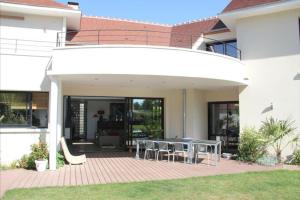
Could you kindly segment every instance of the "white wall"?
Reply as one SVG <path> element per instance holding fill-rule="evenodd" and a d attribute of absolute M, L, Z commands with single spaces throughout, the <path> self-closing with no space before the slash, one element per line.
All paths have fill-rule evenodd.
<path fill-rule="evenodd" d="M 1 15 L 24 17 L 25 20 L 0 18 L 0 46 L 1 44 L 0 53 L 0 90 L 2 90 L 49 91 L 49 80 L 46 76 L 46 69 L 51 66 L 52 49 L 56 46 L 56 42 L 57 32 L 63 31 L 63 18 L 21 14 L 11 13 L 3 13 Z M 48 41 L 46 42 L 33 42 L 35 41 Z M 33 41 L 26 41 L 28 40 L 35 40 Z"/>
<path fill-rule="evenodd" d="M 56 44 L 56 38 L 57 32 L 63 31 L 63 18 L 21 14 L 13 13 L 6 13 L 1 11 L 1 15 L 25 17 L 23 20 L 0 18 L 0 90 L 27 91 L 50 91 L 50 81 L 46 74 L 47 69 L 51 63 L 52 52 L 51 51 Z M 20 159 L 22 155 L 30 153 L 30 145 L 38 142 L 41 135 L 44 141 L 49 142 L 49 131 L 45 129 L 17 128 L 0 128 L 0 148 L 1 164 L 7 164 L 17 159 Z M 48 42 L 40 42 L 24 41 L 25 40 L 46 41 Z"/>
<path fill-rule="evenodd" d="M 49 144 L 49 133 L 47 130 L 43 130 L 37 129 L 39 130 L 27 129 L 6 129 L 6 130 L 2 128 L 1 130 L 0 128 L 0 164 L 3 165 L 11 163 L 13 161 L 20 159 L 23 155 L 28 154 L 31 152 L 30 146 L 35 143 L 38 143 L 40 140 Z"/>
<path fill-rule="evenodd" d="M 187 105 L 186 116 L 187 122 L 186 133 L 187 133 L 186 137 L 205 139 L 208 139 L 208 102 L 227 101 L 239 101 L 239 92 L 238 87 L 231 87 L 229 88 L 223 88 L 215 90 L 203 91 L 205 90 L 189 89 L 187 91 Z"/>
<path fill-rule="evenodd" d="M 207 139 L 207 105 L 205 99 L 205 95 L 203 91 L 192 89 L 188 89 L 186 95 L 186 137 L 192 138 Z"/>
<path fill-rule="evenodd" d="M 300 57 L 299 26 L 298 21 L 300 14 L 300 9 L 279 13 L 243 19 L 239 20 L 237 26 L 238 47 L 242 50 L 243 59 L 243 63 L 246 64 L 249 81 L 249 87 L 240 87 L 240 105 L 241 127 L 252 126 L 260 127 L 261 121 L 271 116 L 280 119 L 285 119 L 289 118 L 295 120 L 295 124 L 300 132 L 300 82 L 299 78 L 300 66 Z M 289 148 L 284 154 L 290 154 L 293 148 Z M 273 103 L 273 110 L 268 109 Z"/>

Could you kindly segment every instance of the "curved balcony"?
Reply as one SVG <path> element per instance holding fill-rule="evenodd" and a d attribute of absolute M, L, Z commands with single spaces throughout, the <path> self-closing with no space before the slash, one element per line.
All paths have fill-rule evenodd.
<path fill-rule="evenodd" d="M 160 87 L 165 84 L 169 84 L 168 87 L 177 88 L 187 87 L 198 88 L 205 88 L 244 85 L 245 85 L 245 66 L 237 59 L 227 56 L 207 51 L 170 47 L 143 45 L 83 45 L 79 46 L 67 46 L 54 49 L 53 59 L 51 69 L 47 71 L 48 75 L 57 77 L 63 80 L 80 81 L 86 83 L 97 79 L 100 85 L 130 86 L 133 81 L 139 86 L 156 85 Z"/>

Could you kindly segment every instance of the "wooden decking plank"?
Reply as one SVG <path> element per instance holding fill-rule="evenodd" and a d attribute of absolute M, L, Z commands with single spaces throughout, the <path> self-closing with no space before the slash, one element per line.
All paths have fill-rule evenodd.
<path fill-rule="evenodd" d="M 80 172 L 82 183 L 83 184 L 85 185 L 88 184 L 87 173 L 86 175 L 85 165 L 83 164 L 81 165 L 79 165 Z"/>
<path fill-rule="evenodd" d="M 119 170 L 122 177 L 121 177 L 124 182 L 128 182 L 137 181 L 135 178 L 135 177 L 132 172 L 132 170 L 127 170 L 130 169 L 127 164 L 127 161 L 122 157 L 117 157 L 113 160 L 115 161 L 115 165 L 118 167 L 118 171 Z"/>
<path fill-rule="evenodd" d="M 70 165 L 66 165 L 65 168 L 65 172 L 64 183 L 65 187 L 67 185 L 71 185 L 71 168 L 70 170 L 71 166 Z"/>
<path fill-rule="evenodd" d="M 80 165 L 75 165 L 75 173 L 76 185 L 82 185 L 83 183 L 82 176 L 81 172 Z"/>
<path fill-rule="evenodd" d="M 88 183 L 86 184 L 94 184 L 94 181 L 89 168 L 90 162 L 88 158 L 87 161 L 84 165 L 84 168 L 87 180 Z"/>
<path fill-rule="evenodd" d="M 112 175 L 115 178 L 116 182 L 122 182 L 122 179 L 119 171 L 117 167 L 117 165 L 114 165 L 112 160 L 115 158 L 111 158 L 115 155 L 112 153 L 106 153 L 106 158 L 104 159 L 107 163 L 108 167 L 110 170 L 111 177 Z"/>
<path fill-rule="evenodd" d="M 102 174 L 105 181 L 105 183 L 112 183 L 112 181 L 107 170 L 105 168 L 101 162 L 102 159 L 103 161 L 103 155 L 99 155 L 101 154 L 97 155 L 97 159 L 95 159 L 95 162 L 98 169 L 101 174 Z"/>
<path fill-rule="evenodd" d="M 103 174 L 103 173 L 99 167 L 97 163 L 97 154 L 91 154 L 92 158 L 90 158 L 91 162 L 90 168 L 92 172 L 92 174 L 94 178 L 95 183 L 107 183 Z"/>

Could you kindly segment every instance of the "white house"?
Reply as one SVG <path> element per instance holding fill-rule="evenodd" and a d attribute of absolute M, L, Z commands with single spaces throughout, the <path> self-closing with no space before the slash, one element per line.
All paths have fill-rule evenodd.
<path fill-rule="evenodd" d="M 216 17 L 173 25 L 166 25 L 120 19 L 84 16 L 77 3 L 70 2 L 68 6 L 51 0 L 0 0 L 0 164 L 7 164 L 30 152 L 30 145 L 41 140 L 46 141 L 50 148 L 50 169 L 56 169 L 56 152 L 59 147 L 59 140 L 63 135 L 72 142 L 88 141 L 97 142 L 104 146 L 110 144 L 123 149 L 134 144 L 134 138 L 149 136 L 147 130 L 151 128 L 153 136 L 169 138 L 180 137 L 188 137 L 204 139 L 224 139 L 224 151 L 236 151 L 241 129 L 248 126 L 259 126 L 261 121 L 271 116 L 281 119 L 292 118 L 300 128 L 300 0 L 282 0 L 246 1 L 234 0 Z M 286 150 L 285 155 L 292 153 L 292 147 Z"/>

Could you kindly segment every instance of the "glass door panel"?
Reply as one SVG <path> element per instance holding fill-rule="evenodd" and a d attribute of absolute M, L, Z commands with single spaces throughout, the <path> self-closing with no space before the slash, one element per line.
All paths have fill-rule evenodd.
<path fill-rule="evenodd" d="M 149 98 L 131 98 L 129 105 L 130 112 L 128 113 L 129 117 L 129 137 L 131 145 L 134 145 L 134 140 L 137 138 L 164 138 L 164 130 L 163 123 L 164 115 L 164 104 L 163 99 Z"/>
<path fill-rule="evenodd" d="M 214 103 L 209 103 L 208 107 L 209 113 L 209 139 L 214 140 L 219 139 L 224 142 L 223 143 L 223 151 L 228 152 L 236 152 L 239 140 L 239 106 L 238 102 L 218 102 Z"/>

